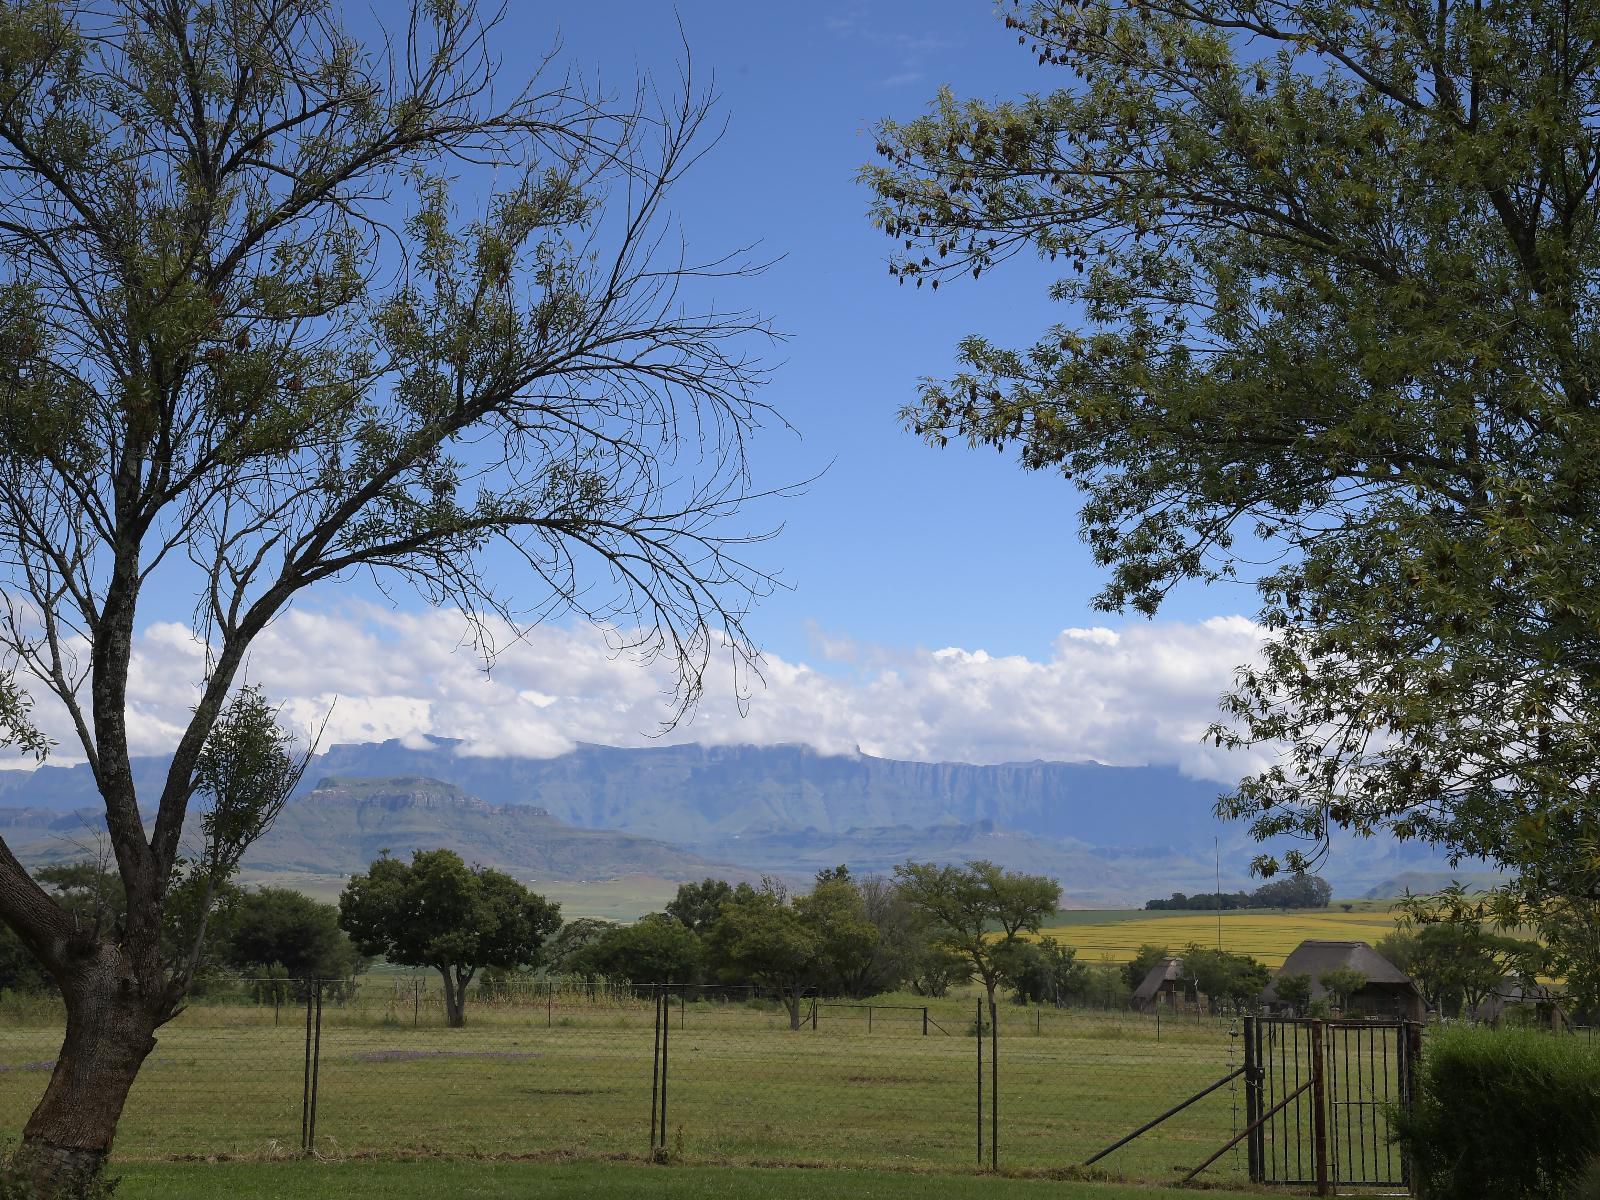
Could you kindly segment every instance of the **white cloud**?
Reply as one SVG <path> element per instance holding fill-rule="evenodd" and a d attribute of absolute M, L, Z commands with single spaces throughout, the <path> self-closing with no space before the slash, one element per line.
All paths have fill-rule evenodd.
<path fill-rule="evenodd" d="M 814 663 L 770 657 L 742 716 L 728 675 L 714 676 L 699 711 L 665 739 L 721 744 L 803 742 L 825 751 L 933 761 L 1092 760 L 1112 764 L 1173 763 L 1192 775 L 1230 781 L 1255 765 L 1201 741 L 1235 667 L 1254 658 L 1263 631 L 1244 617 L 1222 617 L 1200 622 L 1131 622 L 1119 628 L 1065 629 L 1043 657 L 991 654 L 981 647 L 894 648 L 819 633 L 813 640 Z M 324 743 L 400 738 L 413 745 L 426 733 L 465 739 L 467 754 L 543 757 L 564 753 L 579 741 L 631 746 L 656 742 L 672 680 L 667 665 L 643 666 L 612 651 L 600 631 L 546 626 L 505 644 L 487 673 L 455 611 L 398 612 L 359 605 L 335 611 L 292 611 L 270 627 L 251 650 L 246 677 L 283 702 L 288 720 L 305 730 L 327 723 Z M 182 625 L 147 626 L 138 640 L 130 681 L 130 733 L 137 753 L 170 749 L 195 700 L 205 650 Z M 41 697 L 39 712 L 61 744 L 60 760 L 73 758 L 69 728 Z"/>

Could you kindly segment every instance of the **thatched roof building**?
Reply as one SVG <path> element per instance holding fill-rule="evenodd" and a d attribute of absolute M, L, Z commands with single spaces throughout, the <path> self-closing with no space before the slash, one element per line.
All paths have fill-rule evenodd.
<path fill-rule="evenodd" d="M 1163 1005 L 1170 1009 L 1178 1008 L 1185 1000 L 1189 992 L 1188 984 L 1183 977 L 1183 959 L 1179 957 L 1166 957 L 1154 965 L 1135 990 L 1130 999 L 1130 1006 L 1136 1011 L 1144 1012 L 1153 1010 L 1157 1005 Z"/>
<path fill-rule="evenodd" d="M 1560 1030 L 1567 1027 L 1568 1019 L 1563 1007 L 1561 996 L 1549 985 L 1529 981 L 1508 975 L 1500 983 L 1496 990 L 1481 1003 L 1474 1014 L 1477 1020 L 1497 1025 L 1519 1010 L 1534 1022 Z"/>
<path fill-rule="evenodd" d="M 1410 977 L 1362 941 L 1305 940 L 1291 953 L 1261 995 L 1262 1004 L 1270 1009 L 1286 1007 L 1276 994 L 1276 981 L 1280 976 L 1304 974 L 1311 978 L 1311 1001 L 1327 1001 L 1331 999 L 1321 980 L 1328 973 L 1341 968 L 1357 971 L 1367 982 L 1348 998 L 1344 1011 L 1348 1015 L 1360 1014 L 1422 1020 L 1426 1010 L 1422 995 Z"/>

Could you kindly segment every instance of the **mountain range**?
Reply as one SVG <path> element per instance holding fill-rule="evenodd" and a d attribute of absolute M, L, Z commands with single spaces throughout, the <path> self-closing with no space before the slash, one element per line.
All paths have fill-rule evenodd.
<path fill-rule="evenodd" d="M 1241 826 L 1219 823 L 1211 813 L 1219 788 L 1166 768 L 1047 762 L 984 765 L 896 761 L 862 754 L 827 755 L 802 746 L 664 746 L 634 749 L 587 745 L 550 759 L 482 757 L 449 739 L 335 745 L 316 757 L 300 791 L 245 862 L 255 877 L 340 877 L 363 868 L 378 853 L 448 845 L 468 858 L 530 879 L 593 880 L 631 874 L 675 882 L 711 874 L 740 879 L 767 872 L 798 880 L 825 866 L 847 863 L 856 871 L 885 871 L 908 858 L 938 862 L 982 858 L 1060 878 L 1069 902 L 1081 906 L 1127 905 L 1175 891 L 1210 891 L 1220 855 L 1225 889 L 1246 885 L 1248 860 L 1258 849 Z M 101 822 L 91 773 L 82 765 L 0 775 L 0 833 L 24 861 L 81 857 Z M 1426 849 L 1374 839 L 1339 843 L 1326 871 L 1339 894 L 1356 894 L 1408 872 L 1440 870 L 1443 864 Z M 135 779 L 145 796 L 157 790 L 168 760 L 147 757 L 135 761 Z"/>

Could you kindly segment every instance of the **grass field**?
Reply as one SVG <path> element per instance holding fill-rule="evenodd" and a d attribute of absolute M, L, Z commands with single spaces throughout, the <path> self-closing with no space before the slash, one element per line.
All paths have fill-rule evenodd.
<path fill-rule="evenodd" d="M 379 1004 L 377 988 L 358 1006 L 326 1009 L 318 1071 L 317 1149 L 325 1156 L 646 1156 L 649 1136 L 653 1028 L 650 1004 L 469 1005 L 469 1028 L 445 1030 L 432 1011 L 413 1029 L 409 1005 Z M 780 1013 L 765 1005 L 691 1003 L 673 1014 L 668 1095 L 668 1150 L 681 1163 L 970 1172 L 977 1164 L 976 1048 L 967 1001 L 933 1005 L 933 1035 L 921 1036 L 921 1013 L 878 1013 L 870 1033 L 859 1014 L 825 1009 L 817 1030 L 791 1031 Z M 1061 1171 L 1238 1065 L 1240 1049 L 1227 1021 L 1193 1019 L 1156 1023 L 1134 1015 L 1008 1009 L 1001 1024 L 1000 1164 L 1009 1173 Z M 196 1006 L 163 1031 L 130 1100 L 115 1152 L 121 1162 L 227 1157 L 267 1162 L 299 1153 L 306 1040 L 302 1013 L 264 1008 Z M 1172 1181 L 1223 1144 L 1242 1123 L 1242 1092 L 1229 1086 L 1101 1164 L 1126 1179 Z M 59 1029 L 43 1011 L 0 1011 L 0 1129 L 18 1130 L 46 1081 Z M 1221 1183 L 1244 1179 L 1243 1153 L 1229 1153 L 1207 1176 Z"/>
<path fill-rule="evenodd" d="M 1082 961 L 1126 961 L 1133 958 L 1142 944 L 1164 945 L 1177 954 L 1189 943 L 1217 946 L 1219 918 L 1216 913 L 1118 910 L 1106 912 L 1082 911 L 1041 931 L 1076 949 Z M 1394 914 L 1380 909 L 1346 912 L 1336 909 L 1278 911 L 1254 910 L 1221 913 L 1221 936 L 1223 948 L 1249 954 L 1271 967 L 1277 967 L 1300 942 L 1307 939 L 1358 940 L 1373 944 L 1396 929 Z"/>
<path fill-rule="evenodd" d="M 209 1200 L 220 1195 L 238 1200 L 318 1200 L 334 1195 L 344 1200 L 384 1200 L 428 1196 L 462 1197 L 476 1200 L 564 1200 L 597 1196 L 613 1200 L 1011 1200 L 1160 1200 L 1171 1193 L 1156 1188 L 1105 1183 L 1004 1179 L 960 1175 L 935 1177 L 870 1171 L 660 1167 L 613 1163 L 560 1164 L 504 1162 L 366 1161 L 358 1163 L 319 1163 L 136 1164 L 125 1169 L 117 1200 Z M 1226 1200 L 1246 1193 L 1211 1191 L 1208 1196 Z"/>

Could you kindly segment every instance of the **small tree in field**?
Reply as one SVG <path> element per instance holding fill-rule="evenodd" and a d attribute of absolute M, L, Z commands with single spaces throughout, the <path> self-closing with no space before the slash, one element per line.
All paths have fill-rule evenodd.
<path fill-rule="evenodd" d="M 503 872 L 467 865 L 453 850 L 416 851 L 410 865 L 385 855 L 374 861 L 367 873 L 353 876 L 340 898 L 340 923 L 362 954 L 381 955 L 391 963 L 437 969 L 443 979 L 448 1025 L 464 1026 L 466 989 L 480 968 L 508 969 L 536 965 L 544 940 L 560 928 L 559 906 L 532 892 Z"/>
<path fill-rule="evenodd" d="M 665 904 L 665 914 L 675 918 L 687 928 L 699 935 L 706 935 L 720 918 L 723 905 L 734 896 L 734 887 L 726 881 L 707 877 L 701 883 L 680 883 L 673 900 Z"/>
<path fill-rule="evenodd" d="M 581 957 L 582 975 L 604 975 L 615 981 L 626 981 L 637 987 L 692 983 L 697 979 L 704 960 L 704 948 L 699 937 L 676 918 L 664 913 L 651 913 L 631 925 L 612 927 L 586 949 Z"/>
<path fill-rule="evenodd" d="M 1277 1000 L 1289 1006 L 1293 1015 L 1302 1015 L 1310 1004 L 1313 987 L 1312 977 L 1307 973 L 1278 974 L 1272 984 Z"/>
<path fill-rule="evenodd" d="M 1333 1006 L 1341 1012 L 1346 1009 L 1352 997 L 1364 987 L 1369 980 L 1361 971 L 1348 967 L 1338 967 L 1325 972 L 1319 976 L 1318 981 L 1329 996 Z"/>
<path fill-rule="evenodd" d="M 265 887 L 239 894 L 224 918 L 215 949 L 216 957 L 238 971 L 263 975 L 276 966 L 289 978 L 303 979 L 346 980 L 364 970 L 367 964 L 338 924 L 339 912 L 334 905 L 322 903 L 289 888 Z"/>
<path fill-rule="evenodd" d="M 571 613 L 598 623 L 616 646 L 677 669 L 672 722 L 700 695 L 714 655 L 741 671 L 753 661 L 744 616 L 771 581 L 743 558 L 750 534 L 735 521 L 752 491 L 744 447 L 764 416 L 749 339 L 766 337 L 765 322 L 708 294 L 747 269 L 727 256 L 690 257 L 665 206 L 672 187 L 699 156 L 710 101 L 690 81 L 665 93 L 646 84 L 614 103 L 560 77 L 499 72 L 494 17 L 472 0 L 418 0 L 374 6 L 392 26 L 364 45 L 342 26 L 333 1 L 21 0 L 0 6 L 0 742 L 42 756 L 56 728 L 92 769 L 127 910 L 116 930 L 81 923 L 0 843 L 0 916 L 60 987 L 67 1024 L 51 1080 L 21 1136 L 27 1176 L 45 1198 L 90 1185 L 102 1172 L 125 1100 L 161 1026 L 182 1008 L 213 901 L 239 856 L 272 819 L 297 764 L 260 700 L 231 711 L 255 639 L 308 588 L 364 576 L 455 608 L 484 656 L 540 618 Z M 195 696 L 161 785 L 140 794 L 130 765 L 129 674 L 140 628 L 176 608 L 194 612 Z"/>
<path fill-rule="evenodd" d="M 1054 914 L 1060 901 L 1061 886 L 1047 877 L 1008 871 L 981 859 L 961 866 L 907 863 L 895 868 L 895 875 L 902 897 L 930 920 L 932 940 L 947 950 L 965 957 L 984 987 L 991 1024 L 996 1019 L 996 989 L 1006 977 L 1012 949 L 1024 930 L 1037 933 L 1044 919 Z"/>
<path fill-rule="evenodd" d="M 799 1030 L 801 1005 L 807 988 L 813 984 L 821 968 L 822 939 L 817 929 L 790 903 L 783 888 L 768 880 L 760 891 L 741 884 L 723 906 L 720 917 L 710 931 L 709 942 L 714 960 L 738 975 L 777 991 L 788 1013 L 791 1030 Z"/>
<path fill-rule="evenodd" d="M 1198 992 L 1205 994 L 1214 1009 L 1220 1009 L 1225 1001 L 1237 1012 L 1250 1006 L 1270 980 L 1270 969 L 1248 955 L 1201 946 L 1191 943 L 1183 953 L 1184 976 Z"/>

